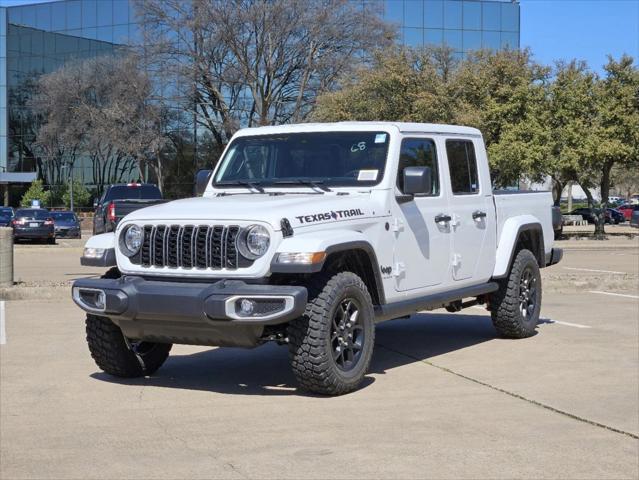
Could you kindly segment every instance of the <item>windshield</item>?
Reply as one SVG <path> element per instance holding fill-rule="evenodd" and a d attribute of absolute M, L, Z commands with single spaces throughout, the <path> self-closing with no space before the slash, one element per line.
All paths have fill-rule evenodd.
<path fill-rule="evenodd" d="M 222 160 L 214 180 L 214 185 L 225 186 L 249 182 L 254 185 L 269 186 L 283 184 L 297 184 L 307 181 L 328 186 L 370 186 L 379 183 L 383 177 L 389 142 L 389 134 L 384 132 L 311 132 L 249 137 L 240 137 L 232 142 Z"/>
<path fill-rule="evenodd" d="M 73 213 L 61 212 L 53 212 L 51 215 L 54 220 L 63 221 L 75 221 L 75 216 Z"/>
<path fill-rule="evenodd" d="M 20 218 L 40 220 L 42 220 L 52 217 L 49 211 L 45 209 L 19 209 L 16 212 L 15 218 Z"/>
<path fill-rule="evenodd" d="M 138 186 L 116 185 L 110 188 L 107 192 L 104 202 L 107 202 L 113 200 L 127 200 L 150 199 L 154 200 L 162 198 L 161 193 L 155 185 L 142 185 Z"/>
<path fill-rule="evenodd" d="M 0 217 L 5 218 L 7 217 L 10 218 L 12 217 L 12 209 L 8 208 L 0 208 Z"/>

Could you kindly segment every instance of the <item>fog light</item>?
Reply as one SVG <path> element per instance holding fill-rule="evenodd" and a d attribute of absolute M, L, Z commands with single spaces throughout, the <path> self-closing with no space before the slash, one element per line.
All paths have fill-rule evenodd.
<path fill-rule="evenodd" d="M 103 257 L 105 253 L 105 249 L 101 248 L 94 248 L 88 247 L 84 249 L 84 257 L 89 258 L 101 258 Z"/>
<path fill-rule="evenodd" d="M 247 316 L 251 315 L 254 311 L 255 307 L 255 302 L 251 300 L 247 299 L 242 299 L 240 303 L 240 310 L 241 314 Z"/>
<path fill-rule="evenodd" d="M 106 305 L 106 301 L 105 294 L 103 291 L 99 291 L 101 292 L 98 292 L 95 298 L 95 306 L 97 309 L 104 310 Z"/>

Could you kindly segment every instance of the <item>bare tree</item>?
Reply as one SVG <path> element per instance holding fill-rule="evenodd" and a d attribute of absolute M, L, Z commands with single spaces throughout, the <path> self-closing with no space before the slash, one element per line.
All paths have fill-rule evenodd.
<path fill-rule="evenodd" d="M 318 95 L 335 88 L 338 79 L 368 59 L 371 52 L 392 42 L 394 31 L 380 19 L 378 9 L 381 4 L 374 2 L 351 2 L 347 0 L 146 0 L 138 3 L 138 11 L 143 27 L 146 57 L 161 75 L 173 74 L 185 90 L 178 94 L 196 110 L 196 122 L 210 132 L 217 144 L 223 145 L 239 127 L 304 121 L 311 111 Z"/>
<path fill-rule="evenodd" d="M 57 164 L 63 157 L 73 163 L 79 154 L 90 157 L 93 164 L 93 182 L 100 188 L 103 184 L 120 181 L 131 173 L 132 165 L 137 165 L 143 179 L 143 165 L 150 165 L 162 187 L 162 151 L 168 138 L 163 127 L 163 109 L 154 99 L 152 83 L 144 71 L 139 68 L 139 60 L 135 55 L 120 58 L 106 56 L 67 65 L 52 73 L 41 77 L 38 86 L 38 93 L 32 102 L 33 109 L 42 117 L 43 122 L 37 133 L 37 145 L 45 158 Z"/>

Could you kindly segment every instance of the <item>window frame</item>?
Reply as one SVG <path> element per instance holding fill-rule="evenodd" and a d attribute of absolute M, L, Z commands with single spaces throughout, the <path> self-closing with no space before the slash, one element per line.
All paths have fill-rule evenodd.
<path fill-rule="evenodd" d="M 402 136 L 400 144 L 399 153 L 397 161 L 397 169 L 395 177 L 394 185 L 398 192 L 400 192 L 403 196 L 404 192 L 399 188 L 398 181 L 399 183 L 400 174 L 403 174 L 403 169 L 400 170 L 401 166 L 401 158 L 403 146 L 405 141 L 412 141 L 416 140 L 421 141 L 430 141 L 434 149 L 434 160 L 436 168 L 436 172 L 432 172 L 431 175 L 435 173 L 436 175 L 438 190 L 438 194 L 415 194 L 414 198 L 438 198 L 442 197 L 443 187 L 441 179 L 441 160 L 437 146 L 436 138 L 432 137 L 418 136 L 413 135 L 409 136 Z M 418 166 L 416 165 L 407 165 L 410 166 Z"/>
<path fill-rule="evenodd" d="M 453 196 L 460 196 L 481 195 L 482 187 L 481 179 L 478 162 L 477 151 L 474 140 L 469 138 L 445 138 L 445 145 L 448 173 L 448 179 L 450 183 L 450 191 Z M 448 147 L 448 145 L 453 142 L 464 143 L 469 143 L 472 147 L 472 151 L 474 159 L 477 187 L 475 192 L 460 192 L 456 193 L 454 190 L 454 186 L 452 176 L 452 172 Z"/>

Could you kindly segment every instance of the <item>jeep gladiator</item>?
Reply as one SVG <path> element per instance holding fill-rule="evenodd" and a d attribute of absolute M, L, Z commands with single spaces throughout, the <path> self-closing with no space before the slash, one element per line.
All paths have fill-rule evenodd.
<path fill-rule="evenodd" d="M 307 124 L 242 129 L 233 136 L 211 176 L 203 174 L 202 197 L 178 200 L 138 210 L 124 217 L 114 231 L 89 238 L 81 261 L 85 265 L 111 267 L 102 278 L 79 279 L 72 286 L 72 298 L 85 312 L 88 347 L 99 368 L 114 376 L 133 377 L 153 374 L 167 358 L 173 343 L 214 346 L 255 347 L 271 340 L 288 346 L 292 369 L 302 389 L 334 396 L 352 391 L 360 385 L 373 355 L 375 323 L 443 307 L 452 312 L 478 304 L 490 311 L 497 334 L 511 339 L 533 336 L 539 319 L 542 295 L 540 269 L 560 261 L 562 250 L 553 247 L 552 197 L 549 192 L 493 192 L 482 134 L 474 128 L 433 124 L 349 122 L 331 124 Z"/>

